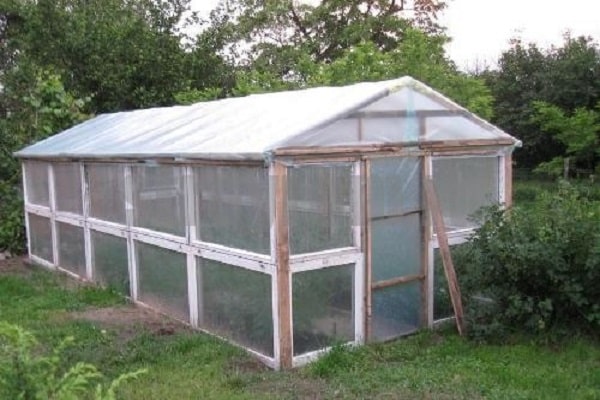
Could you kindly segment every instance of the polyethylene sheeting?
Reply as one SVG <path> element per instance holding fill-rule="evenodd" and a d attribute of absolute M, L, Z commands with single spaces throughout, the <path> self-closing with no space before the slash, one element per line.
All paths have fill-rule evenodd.
<path fill-rule="evenodd" d="M 256 272 L 210 260 L 197 258 L 198 283 L 199 325 L 208 331 L 227 337 L 240 344 L 270 357 L 273 357 L 273 328 L 271 288 L 271 275 Z"/>
<path fill-rule="evenodd" d="M 84 233 L 83 228 L 68 224 L 57 222 L 56 224 L 57 230 L 59 257 L 58 265 L 74 273 L 83 278 L 86 278 L 85 256 Z"/>
<path fill-rule="evenodd" d="M 307 253 L 330 249 L 348 247 L 352 246 L 352 216 L 351 209 L 352 165 L 348 164 L 335 165 L 335 164 L 323 165 L 302 166 L 290 168 L 288 174 L 288 198 L 290 241 L 290 250 L 292 254 Z"/>
<path fill-rule="evenodd" d="M 128 264 L 128 255 L 126 239 L 91 230 L 93 279 L 105 286 L 110 287 L 127 296 L 130 294 L 130 288 Z"/>
<path fill-rule="evenodd" d="M 140 227 L 185 237 L 185 201 L 183 168 L 175 166 L 161 165 L 159 166 L 137 166 L 133 168 L 133 196 L 134 224 Z"/>
<path fill-rule="evenodd" d="M 53 253 L 52 236 L 50 219 L 33 214 L 29 214 L 28 217 L 29 223 L 28 230 L 31 248 L 30 249 L 31 254 L 41 258 L 53 264 Z"/>
<path fill-rule="evenodd" d="M 16 154 L 21 157 L 78 157 L 101 158 L 121 157 L 144 158 L 168 157 L 221 159 L 228 160 L 251 159 L 260 160 L 275 150 L 288 147 L 325 145 L 329 146 L 371 143 L 394 143 L 412 141 L 417 137 L 417 120 L 415 116 L 419 111 L 460 111 L 470 118 L 480 122 L 477 129 L 463 130 L 459 127 L 448 131 L 449 137 L 457 133 L 473 139 L 490 138 L 511 138 L 507 134 L 480 120 L 427 86 L 409 77 L 394 80 L 362 83 L 341 87 L 324 87 L 232 98 L 184 106 L 157 108 L 101 115 L 22 150 Z M 339 122 L 359 111 L 369 112 L 392 111 L 404 111 L 409 120 L 401 121 L 396 119 L 372 129 L 359 132 L 358 124 Z M 433 123 L 429 139 L 445 137 Z"/>
<path fill-rule="evenodd" d="M 121 224 L 126 224 L 125 199 L 124 166 L 119 164 L 87 164 L 86 167 L 89 189 L 90 201 L 90 216 L 100 219 Z"/>
<path fill-rule="evenodd" d="M 186 255 L 144 243 L 136 242 L 137 249 L 139 297 L 141 301 L 166 313 L 189 322 L 188 280 L 187 273 Z"/>
<path fill-rule="evenodd" d="M 55 187 L 56 207 L 58 211 L 71 212 L 82 216 L 83 210 L 81 179 L 81 171 L 78 163 L 54 163 L 53 167 Z"/>
<path fill-rule="evenodd" d="M 44 162 L 28 161 L 25 165 L 26 184 L 27 200 L 29 203 L 48 207 L 49 205 L 48 167 L 48 164 Z"/>
<path fill-rule="evenodd" d="M 353 292 L 354 284 L 354 265 L 351 264 L 304 272 L 294 273 L 292 279 L 293 309 L 293 339 L 294 355 L 298 355 L 308 352 L 325 348 L 335 344 L 354 341 L 354 296 Z"/>
<path fill-rule="evenodd" d="M 264 254 L 270 254 L 269 184 L 268 169 L 261 167 L 202 166 L 194 169 L 195 176 L 197 233 L 201 241 L 214 243 Z"/>
<path fill-rule="evenodd" d="M 442 209 L 446 231 L 451 231 L 474 227 L 478 224 L 473 219 L 474 214 L 482 207 L 498 203 L 499 199 L 499 157 L 475 157 L 441 157 L 433 159 L 433 177 L 436 191 Z"/>

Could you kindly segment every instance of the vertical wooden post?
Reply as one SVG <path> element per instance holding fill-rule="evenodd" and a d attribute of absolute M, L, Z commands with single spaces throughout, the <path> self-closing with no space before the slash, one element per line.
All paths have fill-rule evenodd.
<path fill-rule="evenodd" d="M 275 199 L 276 259 L 277 267 L 276 271 L 277 287 L 279 346 L 279 364 L 282 369 L 289 369 L 292 367 L 293 355 L 291 305 L 291 274 L 289 260 L 289 229 L 287 200 L 288 196 L 287 171 L 287 167 L 283 164 L 276 161 L 273 166 L 274 170 L 274 181 L 273 179 Z"/>
<path fill-rule="evenodd" d="M 425 191 L 430 212 L 433 220 L 433 224 L 436 232 L 440 251 L 442 257 L 444 269 L 448 284 L 451 300 L 455 314 L 456 323 L 459 334 L 462 335 L 464 331 L 464 316 L 460 290 L 452 260 L 442 212 L 435 190 L 432 176 L 425 180 Z"/>
<path fill-rule="evenodd" d="M 53 163 L 48 163 L 47 166 L 48 179 L 49 197 L 49 205 L 51 213 L 51 231 L 52 237 L 53 259 L 53 265 L 58 266 L 60 262 L 59 249 L 59 235 L 58 228 L 56 220 L 56 207 L 55 184 L 53 167 Z"/>
<path fill-rule="evenodd" d="M 354 317 L 355 341 L 360 344 L 365 344 L 365 318 L 366 320 L 365 305 L 366 296 L 365 289 L 365 261 L 364 257 L 365 253 L 364 241 L 363 204 L 362 189 L 361 182 L 363 173 L 362 162 L 358 161 L 354 163 L 351 186 L 352 190 L 351 210 L 353 223 L 353 242 L 354 246 L 361 249 L 363 257 L 355 266 L 354 279 Z"/>
<path fill-rule="evenodd" d="M 421 170 L 421 207 L 421 274 L 424 277 L 421 282 L 421 324 L 430 326 L 432 322 L 431 308 L 430 306 L 433 302 L 433 295 L 430 283 L 431 279 L 430 262 L 430 254 L 429 250 L 431 239 L 431 219 L 429 209 L 426 205 L 426 198 L 425 187 L 427 179 L 431 176 L 430 163 L 430 156 L 420 156 Z"/>
<path fill-rule="evenodd" d="M 80 173 L 80 180 L 82 200 L 82 214 L 84 221 L 84 239 L 85 251 L 86 273 L 88 279 L 92 281 L 94 280 L 94 270 L 93 249 L 91 241 L 91 232 L 88 220 L 89 216 L 89 192 L 87 186 L 87 180 L 85 174 L 85 165 L 82 161 L 79 165 Z"/>
<path fill-rule="evenodd" d="M 373 335 L 372 328 L 372 292 L 371 288 L 372 284 L 372 247 L 370 218 L 371 214 L 370 205 L 370 164 L 369 160 L 362 160 L 362 198 L 363 196 L 362 206 L 364 218 L 363 221 L 364 243 L 363 247 L 365 254 L 365 327 L 364 331 L 365 335 L 365 341 L 369 342 Z"/>
<path fill-rule="evenodd" d="M 512 153 L 507 153 L 504 157 L 504 200 L 505 207 L 508 208 L 512 207 L 512 174 Z"/>
<path fill-rule="evenodd" d="M 128 261 L 130 284 L 130 295 L 132 300 L 137 301 L 138 299 L 138 276 L 136 246 L 132 235 L 131 228 L 134 224 L 133 185 L 133 168 L 130 164 L 123 167 L 124 178 L 125 202 L 127 233 L 128 255 Z"/>
<path fill-rule="evenodd" d="M 32 255 L 31 246 L 31 233 L 29 221 L 29 214 L 26 207 L 29 203 L 28 199 L 29 195 L 27 188 L 27 181 L 28 177 L 26 171 L 26 166 L 25 161 L 21 161 L 22 176 L 23 192 L 24 201 L 25 205 L 23 209 L 24 209 L 24 218 L 26 231 L 27 249 L 28 253 L 28 257 L 30 260 Z"/>

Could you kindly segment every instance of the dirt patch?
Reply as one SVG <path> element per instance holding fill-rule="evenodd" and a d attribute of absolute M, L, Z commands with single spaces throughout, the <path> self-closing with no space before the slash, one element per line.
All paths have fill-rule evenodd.
<path fill-rule="evenodd" d="M 94 308 L 83 311 L 69 313 L 69 318 L 77 320 L 89 321 L 102 328 L 115 330 L 120 338 L 125 340 L 137 336 L 143 331 L 159 336 L 172 335 L 181 332 L 191 332 L 191 328 L 179 322 L 151 310 L 133 305 L 99 308 Z"/>
<path fill-rule="evenodd" d="M 6 274 L 27 275 L 31 274 L 32 270 L 29 266 L 27 266 L 25 261 L 27 257 L 19 256 L 0 260 L 0 274 Z"/>
<path fill-rule="evenodd" d="M 338 397 L 339 393 L 328 386 L 326 382 L 316 378 L 310 378 L 296 371 L 286 373 L 277 380 L 265 379 L 256 383 L 247 389 L 251 392 L 257 394 L 257 397 L 262 397 L 265 393 L 269 393 L 275 398 L 290 398 L 302 400 L 315 400 Z M 268 372 L 271 374 L 274 372 Z"/>

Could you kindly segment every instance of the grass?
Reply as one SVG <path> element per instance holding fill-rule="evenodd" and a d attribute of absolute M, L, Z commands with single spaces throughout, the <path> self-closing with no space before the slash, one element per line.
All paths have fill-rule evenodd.
<path fill-rule="evenodd" d="M 426 332 L 391 343 L 366 346 L 355 350 L 336 348 L 327 356 L 307 367 L 289 372 L 275 372 L 267 370 L 240 350 L 204 334 L 192 332 L 183 327 L 167 330 L 176 324 L 157 317 L 155 321 L 133 324 L 117 320 L 98 322 L 76 316 L 90 309 L 103 308 L 120 309 L 127 306 L 122 298 L 112 291 L 78 284 L 66 277 L 37 269 L 14 268 L 10 271 L 3 270 L 0 264 L 0 320 L 21 325 L 34 332 L 42 344 L 49 347 L 56 345 L 64 336 L 75 336 L 76 344 L 65 353 L 65 364 L 81 361 L 93 362 L 109 378 L 143 367 L 149 367 L 149 373 L 126 385 L 121 391 L 121 397 L 129 399 L 194 399 L 248 399 L 265 398 L 288 399 L 329 398 L 424 398 L 447 399 L 477 398 L 496 399 L 600 399 L 600 346 L 590 338 L 574 338 L 564 343 L 548 345 L 536 344 L 523 339 L 509 346 L 478 345 L 460 338 L 452 332 Z"/>

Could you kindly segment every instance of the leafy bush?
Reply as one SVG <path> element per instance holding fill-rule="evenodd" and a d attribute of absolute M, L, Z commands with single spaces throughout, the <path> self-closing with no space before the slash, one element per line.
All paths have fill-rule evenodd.
<path fill-rule="evenodd" d="M 537 202 L 524 207 L 515 207 L 510 212 L 493 207 L 484 212 L 483 223 L 469 242 L 455 253 L 471 335 L 485 337 L 517 331 L 536 333 L 550 330 L 575 329 L 597 330 L 600 326 L 600 204 L 582 196 L 582 191 L 562 182 L 556 192 L 538 192 Z"/>
<path fill-rule="evenodd" d="M 40 355 L 40 347 L 35 337 L 29 332 L 17 326 L 5 323 L 0 323 L 0 397 L 8 399 L 40 400 L 44 399 L 73 400 L 94 395 L 95 400 L 116 400 L 116 391 L 120 385 L 143 374 L 147 370 L 141 370 L 123 374 L 115 379 L 107 386 L 97 383 L 104 377 L 94 365 L 80 362 L 62 372 L 61 352 L 74 341 L 72 337 L 67 338 L 48 355 Z"/>

